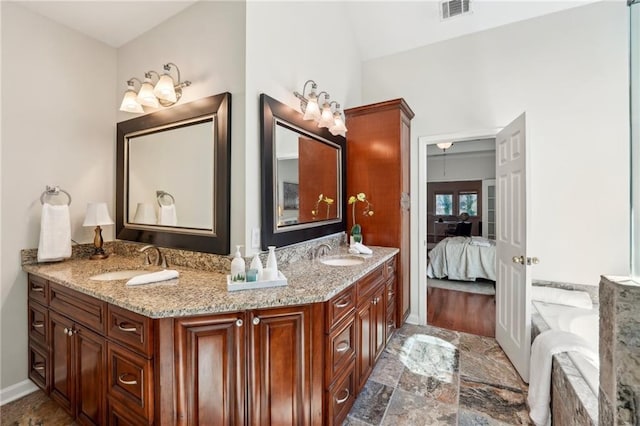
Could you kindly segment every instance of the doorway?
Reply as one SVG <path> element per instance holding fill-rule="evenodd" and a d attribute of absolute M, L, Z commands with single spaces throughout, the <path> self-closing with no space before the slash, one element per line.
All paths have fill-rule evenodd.
<path fill-rule="evenodd" d="M 427 289 L 427 324 L 442 328 L 495 338 L 495 267 L 495 209 L 495 137 L 481 139 L 457 140 L 427 145 L 427 189 L 426 194 L 427 216 L 427 256 L 419 261 L 428 263 L 426 283 Z"/>

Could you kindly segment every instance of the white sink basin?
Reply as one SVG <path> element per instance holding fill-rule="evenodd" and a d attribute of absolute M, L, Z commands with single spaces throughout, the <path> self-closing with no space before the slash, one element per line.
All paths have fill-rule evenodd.
<path fill-rule="evenodd" d="M 333 266 L 353 266 L 362 264 L 364 262 L 364 258 L 357 256 L 347 255 L 345 256 L 329 257 L 320 259 L 320 262 L 326 265 Z"/>
<path fill-rule="evenodd" d="M 135 276 L 144 274 L 149 273 L 149 271 L 141 270 L 120 270 L 116 271 L 113 271 L 99 274 L 89 277 L 89 279 L 94 280 L 103 281 L 118 280 L 129 279 Z"/>

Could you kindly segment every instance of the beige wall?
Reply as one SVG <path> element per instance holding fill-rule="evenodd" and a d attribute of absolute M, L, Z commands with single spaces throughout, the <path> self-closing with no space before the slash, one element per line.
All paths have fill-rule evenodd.
<path fill-rule="evenodd" d="M 27 344 L 26 275 L 21 271 L 19 252 L 22 248 L 37 247 L 41 206 L 39 198 L 46 185 L 59 185 L 73 196 L 71 207 L 72 238 L 80 242 L 90 242 L 94 231 L 81 227 L 87 202 L 95 200 L 107 201 L 112 214 L 114 209 L 115 109 L 116 50 L 8 2 L 2 2 L 2 117 L 2 155 L 1 200 L 2 204 L 1 267 L 1 313 L 2 345 L 0 349 L 0 389 L 27 379 Z M 113 227 L 105 227 L 105 239 L 113 239 Z"/>

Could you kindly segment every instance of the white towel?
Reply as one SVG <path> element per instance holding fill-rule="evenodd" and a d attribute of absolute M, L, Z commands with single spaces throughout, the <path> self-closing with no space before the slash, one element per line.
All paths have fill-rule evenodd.
<path fill-rule="evenodd" d="M 566 290 L 545 286 L 532 286 L 532 300 L 534 300 L 549 303 L 566 305 L 586 309 L 592 309 L 593 307 L 592 301 L 590 296 L 587 292 L 581 291 Z"/>
<path fill-rule="evenodd" d="M 71 257 L 71 246 L 70 214 L 68 205 L 52 205 L 48 203 L 44 203 L 42 209 L 41 222 L 41 226 L 37 258 L 39 262 L 59 261 Z"/>
<path fill-rule="evenodd" d="M 594 361 L 598 360 L 598 354 L 594 352 L 587 341 L 581 337 L 573 333 L 557 330 L 547 330 L 538 335 L 532 344 L 530 368 L 530 380 L 527 399 L 530 409 L 529 416 L 537 426 L 547 426 L 551 424 L 549 410 L 552 364 L 553 355 L 564 352 L 578 352 L 589 360 Z"/>
<path fill-rule="evenodd" d="M 158 220 L 158 224 L 166 226 L 177 226 L 177 214 L 175 204 L 169 205 L 161 205 L 159 209 Z"/>
<path fill-rule="evenodd" d="M 179 272 L 175 270 L 168 270 L 164 269 L 166 270 L 145 274 L 136 276 L 130 279 L 126 284 L 128 286 L 132 286 L 171 280 L 179 277 Z"/>
<path fill-rule="evenodd" d="M 361 243 L 353 243 L 350 248 L 357 250 L 358 253 L 363 254 L 372 254 L 372 250 Z"/>

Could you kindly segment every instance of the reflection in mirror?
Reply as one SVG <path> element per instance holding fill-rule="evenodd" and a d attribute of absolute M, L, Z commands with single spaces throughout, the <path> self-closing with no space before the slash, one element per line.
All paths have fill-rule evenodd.
<path fill-rule="evenodd" d="M 277 227 L 334 219 L 338 219 L 338 197 L 339 189 L 338 172 L 340 165 L 339 146 L 303 135 L 287 127 L 283 123 L 276 121 L 275 139 L 276 143 L 276 154 L 277 198 L 278 206 Z"/>
<path fill-rule="evenodd" d="M 189 228 L 215 233 L 213 226 L 214 165 L 215 161 L 215 115 L 196 120 L 196 121 L 177 123 L 175 128 L 163 129 L 151 129 L 125 136 L 127 145 L 127 174 L 128 178 L 127 197 L 128 223 Z"/>
<path fill-rule="evenodd" d="M 263 94 L 261 100 L 263 113 L 261 125 L 262 173 L 262 232 L 261 237 L 263 249 L 270 245 L 281 246 L 344 231 L 346 226 L 345 209 L 345 137 L 331 135 L 326 129 L 317 127 L 314 122 L 303 120 L 301 113 Z"/>
<path fill-rule="evenodd" d="M 155 244 L 162 247 L 169 247 L 220 254 L 229 254 L 230 176 L 230 110 L 231 94 L 223 93 L 118 123 L 117 130 L 117 181 L 116 222 L 117 238 Z"/>

